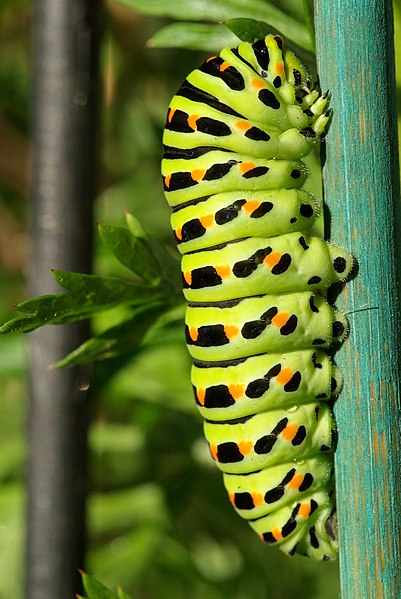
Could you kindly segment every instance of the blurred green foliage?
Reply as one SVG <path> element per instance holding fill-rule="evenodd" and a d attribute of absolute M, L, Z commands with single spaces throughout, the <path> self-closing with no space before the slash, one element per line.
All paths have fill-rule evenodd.
<path fill-rule="evenodd" d="M 132 303 L 131 288 L 144 282 L 154 293 L 160 282 L 129 271 L 136 264 L 121 264 L 112 256 L 125 257 L 113 241 L 119 236 L 121 244 L 138 244 L 141 236 L 133 223 L 132 238 L 122 231 L 110 240 L 110 227 L 122 227 L 126 208 L 132 212 L 151 236 L 172 247 L 168 210 L 160 181 L 161 136 L 168 102 L 187 73 L 205 57 L 199 50 L 217 50 L 234 34 L 209 20 L 251 16 L 266 21 L 305 50 L 313 50 L 309 3 L 305 0 L 247 0 L 207 1 L 109 0 L 105 3 L 104 30 L 101 60 L 103 93 L 101 174 L 96 216 L 103 224 L 102 234 L 106 244 L 98 244 L 95 259 L 96 275 L 125 281 L 126 302 L 107 303 L 108 311 L 92 311 L 95 347 L 86 347 L 72 358 L 79 361 L 93 350 L 110 358 L 95 365 L 93 375 L 94 414 L 90 435 L 91 491 L 89 501 L 90 543 L 86 568 L 113 590 L 119 581 L 133 599 L 180 599 L 189 595 L 195 599 L 254 599 L 333 599 L 339 595 L 336 564 L 316 564 L 299 557 L 289 559 L 263 544 L 229 506 L 219 473 L 210 462 L 189 380 L 190 360 L 185 347 L 182 329 L 183 307 L 174 300 L 173 307 L 158 294 L 149 299 L 163 304 L 156 327 L 144 327 L 135 340 L 136 315 L 144 316 Z M 27 297 L 24 280 L 29 249 L 26 192 L 29 185 L 29 71 L 31 4 L 28 0 L 3 0 L 0 7 L 0 276 L 4 300 L 0 307 L 1 323 L 14 316 L 10 303 Z M 0 598 L 23 599 L 24 494 L 23 483 L 26 394 L 25 337 L 4 335 L 0 340 L 0 413 Z M 88 599 L 128 599 L 123 589 L 109 593 L 88 577 L 85 591 Z M 58 271 L 60 283 L 69 289 L 78 283 L 81 303 L 84 293 L 84 277 L 79 280 Z M 401 9 L 395 2 L 397 58 L 401 56 Z M 180 46 L 196 45 L 196 53 L 156 46 L 172 46 L 172 35 Z M 127 323 L 130 327 L 122 347 L 113 345 Z M 168 17 L 178 18 L 184 22 L 172 23 Z M 401 70 L 396 77 L 401 92 Z M 149 324 L 155 315 L 149 308 Z"/>

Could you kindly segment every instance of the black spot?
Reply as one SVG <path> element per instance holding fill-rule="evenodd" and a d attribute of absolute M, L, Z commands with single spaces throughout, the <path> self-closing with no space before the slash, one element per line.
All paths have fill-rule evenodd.
<path fill-rule="evenodd" d="M 266 492 L 264 498 L 265 502 L 269 504 L 277 501 L 282 498 L 285 492 L 283 488 L 279 487 L 270 490 Z"/>
<path fill-rule="evenodd" d="M 257 250 L 251 257 L 254 260 L 257 265 L 261 264 L 268 255 L 272 252 L 272 248 L 271 247 L 268 247 Z"/>
<path fill-rule="evenodd" d="M 194 148 L 181 148 L 166 146 L 164 144 L 163 159 L 181 159 L 190 160 L 195 159 L 208 153 L 214 151 L 221 151 L 220 148 L 213 146 L 198 146 Z M 225 150 L 226 152 L 230 152 L 230 150 Z"/>
<path fill-rule="evenodd" d="M 283 526 L 281 533 L 282 531 L 282 536 L 285 537 L 292 533 L 294 531 L 297 525 L 296 521 L 291 519 Z"/>
<path fill-rule="evenodd" d="M 279 486 L 284 486 L 288 484 L 293 478 L 295 474 L 296 471 L 295 468 L 290 469 L 288 472 L 285 476 L 281 482 Z"/>
<path fill-rule="evenodd" d="M 250 170 L 249 170 L 242 175 L 242 177 L 246 179 L 258 177 L 262 176 L 268 173 L 269 169 L 269 167 L 263 166 L 258 166 L 254 168 Z"/>
<path fill-rule="evenodd" d="M 321 445 L 320 447 L 320 451 L 323 452 L 325 452 L 330 451 L 330 447 L 326 445 Z"/>
<path fill-rule="evenodd" d="M 346 268 L 346 260 L 342 257 L 337 257 L 333 262 L 334 270 L 338 273 L 343 273 Z"/>
<path fill-rule="evenodd" d="M 281 335 L 285 336 L 289 335 L 294 332 L 296 328 L 298 323 L 298 319 L 296 315 L 292 315 L 288 320 L 286 324 L 282 327 L 281 326 L 280 333 Z"/>
<path fill-rule="evenodd" d="M 277 364 L 270 368 L 269 370 L 266 374 L 265 377 L 269 379 L 276 377 L 280 372 L 281 370 L 281 364 Z"/>
<path fill-rule="evenodd" d="M 254 210 L 250 215 L 251 218 L 260 218 L 271 211 L 273 207 L 273 203 L 269 202 L 270 201 L 265 201 L 260 204 L 259 207 Z"/>
<path fill-rule="evenodd" d="M 292 549 L 288 551 L 288 556 L 292 557 L 295 553 L 297 549 L 298 544 L 295 544 Z"/>
<path fill-rule="evenodd" d="M 310 503 L 311 507 L 311 509 L 310 516 L 318 507 L 318 503 L 313 499 L 311 499 Z"/>
<path fill-rule="evenodd" d="M 293 69 L 293 73 L 295 86 L 299 86 L 301 84 L 302 78 L 300 71 L 297 69 Z"/>
<path fill-rule="evenodd" d="M 167 121 L 164 127 L 168 130 L 180 132 L 185 133 L 194 133 L 194 129 L 188 124 L 188 117 L 189 115 L 185 112 L 181 110 L 177 109 L 173 112 L 173 116 L 170 118 L 171 112 L 170 108 L 168 115 Z"/>
<path fill-rule="evenodd" d="M 201 289 L 205 287 L 213 287 L 222 284 L 222 278 L 218 274 L 213 266 L 207 266 L 192 270 L 192 279 L 190 287 L 192 289 Z"/>
<path fill-rule="evenodd" d="M 198 131 L 212 136 L 222 137 L 231 135 L 231 130 L 224 122 L 214 119 L 207 117 L 200 117 L 196 122 L 196 126 Z"/>
<path fill-rule="evenodd" d="M 252 140 L 259 141 L 264 141 L 266 142 L 270 140 L 270 136 L 265 132 L 258 128 L 254 126 L 253 126 L 245 133 L 245 137 L 246 137 Z"/>
<path fill-rule="evenodd" d="M 218 210 L 215 214 L 215 220 L 216 224 L 221 225 L 231 221 L 237 217 L 241 208 L 246 202 L 246 200 L 242 199 L 241 200 L 237 200 L 232 204 L 222 209 Z"/>
<path fill-rule="evenodd" d="M 219 179 L 225 176 L 237 162 L 233 161 L 229 161 L 226 163 L 214 164 L 207 170 L 203 178 L 206 181 Z"/>
<path fill-rule="evenodd" d="M 228 407 L 236 403 L 231 395 L 227 386 L 222 384 L 213 386 L 207 388 L 205 393 L 204 406 L 207 408 L 223 408 Z"/>
<path fill-rule="evenodd" d="M 291 225 L 292 224 L 296 222 L 297 222 L 297 218 L 296 217 L 292 217 L 290 220 Z"/>
<path fill-rule="evenodd" d="M 302 482 L 300 486 L 299 487 L 299 491 L 303 492 L 304 491 L 310 488 L 314 480 L 314 478 L 311 473 L 306 473 Z"/>
<path fill-rule="evenodd" d="M 300 178 L 301 174 L 301 171 L 298 169 L 293 169 L 291 173 L 291 177 L 295 179 L 296 179 Z"/>
<path fill-rule="evenodd" d="M 246 339 L 253 339 L 259 336 L 265 329 L 270 323 L 266 323 L 265 321 L 259 320 L 256 320 L 245 323 L 242 328 L 241 331 L 242 336 Z"/>
<path fill-rule="evenodd" d="M 301 216 L 306 217 L 304 218 L 309 218 L 314 214 L 314 210 L 312 206 L 309 204 L 301 204 L 300 208 L 300 212 Z"/>
<path fill-rule="evenodd" d="M 299 387 L 301 380 L 301 375 L 299 371 L 297 371 L 292 377 L 284 386 L 284 391 L 287 392 L 295 392 Z"/>
<path fill-rule="evenodd" d="M 320 283 L 322 279 L 318 276 L 312 276 L 307 282 L 308 285 L 314 285 Z"/>
<path fill-rule="evenodd" d="M 317 405 L 314 410 L 315 416 L 316 421 L 318 421 L 320 409 L 320 405 Z"/>
<path fill-rule="evenodd" d="M 282 49 L 282 43 L 283 45 L 282 39 L 278 36 L 274 36 L 274 38 L 280 50 Z"/>
<path fill-rule="evenodd" d="M 343 334 L 345 329 L 343 323 L 339 321 L 335 321 L 333 324 L 333 337 L 338 338 Z"/>
<path fill-rule="evenodd" d="M 186 80 L 185 80 L 181 87 L 178 91 L 176 95 L 186 98 L 193 101 L 205 104 L 205 106 L 213 108 L 225 114 L 227 114 L 244 119 L 245 117 L 225 104 L 218 100 L 218 98 L 209 93 L 194 86 Z"/>
<path fill-rule="evenodd" d="M 199 219 L 193 219 L 186 222 L 182 227 L 181 232 L 182 242 L 187 242 L 200 237 L 203 236 L 206 231 L 206 229 L 201 223 Z"/>
<path fill-rule="evenodd" d="M 286 427 L 288 423 L 288 418 L 284 417 L 286 418 L 281 419 L 273 429 L 271 434 L 276 435 L 280 434 Z"/>
<path fill-rule="evenodd" d="M 309 304 L 311 311 L 315 313 L 319 313 L 319 310 L 315 304 L 315 296 L 313 295 L 311 295 L 309 299 Z"/>
<path fill-rule="evenodd" d="M 335 378 L 333 376 L 331 379 L 331 391 L 333 392 L 337 387 L 337 382 Z"/>
<path fill-rule="evenodd" d="M 268 324 L 270 324 L 273 318 L 278 312 L 278 311 L 277 307 L 274 306 L 270 308 L 261 315 L 260 319 Z"/>
<path fill-rule="evenodd" d="M 306 242 L 305 238 L 302 236 L 301 236 L 298 241 L 301 246 L 305 251 L 309 249 L 309 247 Z"/>
<path fill-rule="evenodd" d="M 282 82 L 281 78 L 280 76 L 276 76 L 274 80 L 273 79 L 273 84 L 275 88 L 279 88 L 281 86 Z"/>
<path fill-rule="evenodd" d="M 269 54 L 264 38 L 251 45 L 253 50 L 257 61 L 261 68 L 266 71 L 268 70 L 269 62 Z"/>
<path fill-rule="evenodd" d="M 312 356 L 312 362 L 314 367 L 320 369 L 322 368 L 322 364 L 318 363 L 317 360 L 317 352 L 314 352 Z"/>
<path fill-rule="evenodd" d="M 254 450 L 256 454 L 260 455 L 269 454 L 277 440 L 277 434 L 269 434 L 271 435 L 266 435 L 262 437 L 255 443 Z"/>
<path fill-rule="evenodd" d="M 309 109 L 307 109 L 303 111 L 306 115 L 312 117 L 314 116 L 313 112 Z"/>
<path fill-rule="evenodd" d="M 237 444 L 234 442 L 227 442 L 217 445 L 217 461 L 220 463 L 234 463 L 242 461 L 244 458 L 239 449 Z"/>
<path fill-rule="evenodd" d="M 286 253 L 281 256 L 281 257 L 278 263 L 273 267 L 271 271 L 273 275 L 278 275 L 282 274 L 287 271 L 292 261 L 290 254 Z"/>
<path fill-rule="evenodd" d="M 221 57 L 215 57 L 204 62 L 199 68 L 199 70 L 215 77 L 222 79 L 229 88 L 236 91 L 242 91 L 245 87 L 245 83 L 242 76 L 234 66 L 230 66 L 221 71 L 220 68 L 224 61 Z"/>
<path fill-rule="evenodd" d="M 200 347 L 204 347 L 219 346 L 227 344 L 230 342 L 225 333 L 223 324 L 216 324 L 218 325 L 201 326 L 198 330 L 198 337 L 196 341 L 196 345 Z"/>
<path fill-rule="evenodd" d="M 300 134 L 306 137 L 307 138 L 312 138 L 316 137 L 316 133 L 311 127 L 307 127 L 300 130 Z"/>
<path fill-rule="evenodd" d="M 263 540 L 268 544 L 273 544 L 277 542 L 277 541 L 274 537 L 271 532 L 267 532 L 262 534 Z"/>
<path fill-rule="evenodd" d="M 253 499 L 250 493 L 246 492 L 241 492 L 243 493 L 235 493 L 234 496 L 234 502 L 236 509 L 250 510 L 254 508 L 254 504 Z"/>
<path fill-rule="evenodd" d="M 270 381 L 263 378 L 260 379 L 257 379 L 249 383 L 246 389 L 245 395 L 250 398 L 259 398 L 269 389 Z"/>
<path fill-rule="evenodd" d="M 273 92 L 267 89 L 263 89 L 259 91 L 258 96 L 259 100 L 264 104 L 269 107 L 275 110 L 279 109 L 280 107 L 280 103 L 276 97 Z"/>
<path fill-rule="evenodd" d="M 293 446 L 297 446 L 301 444 L 304 440 L 306 436 L 306 430 L 305 426 L 301 425 L 302 426 L 299 426 L 298 430 L 295 436 L 292 440 L 291 442 Z"/>
<path fill-rule="evenodd" d="M 321 345 L 325 343 L 325 341 L 324 340 L 320 338 L 317 338 L 312 341 L 312 345 Z"/>
<path fill-rule="evenodd" d="M 254 262 L 256 261 L 247 260 L 239 261 L 234 264 L 232 271 L 235 277 L 240 278 L 245 278 L 252 274 L 256 270 L 258 265 Z"/>
<path fill-rule="evenodd" d="M 167 188 L 164 178 L 164 191 L 174 191 L 190 187 L 197 185 L 197 182 L 193 180 L 190 172 L 176 172 L 171 174 L 169 185 Z"/>
<path fill-rule="evenodd" d="M 319 548 L 319 542 L 316 536 L 315 527 L 316 526 L 312 526 L 309 530 L 309 534 L 311 545 L 312 547 L 316 549 Z"/>

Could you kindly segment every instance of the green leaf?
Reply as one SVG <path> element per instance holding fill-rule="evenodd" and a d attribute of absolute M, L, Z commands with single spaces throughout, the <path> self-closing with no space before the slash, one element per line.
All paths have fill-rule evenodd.
<path fill-rule="evenodd" d="M 238 18 L 225 20 L 224 24 L 240 39 L 246 42 L 253 43 L 257 40 L 263 38 L 270 33 L 272 33 L 272 28 L 262 21 L 258 21 L 254 19 Z"/>
<path fill-rule="evenodd" d="M 170 47 L 219 52 L 223 47 L 232 47 L 238 45 L 238 38 L 232 33 L 219 25 L 183 22 L 170 24 L 156 32 L 148 42 L 148 47 L 168 48 Z"/>
<path fill-rule="evenodd" d="M 85 573 L 86 572 L 81 572 L 84 589 L 88 599 L 118 599 L 116 595 L 113 593 L 99 581 Z"/>
<path fill-rule="evenodd" d="M 313 42 L 306 26 L 278 8 L 273 3 L 266 0 L 225 0 L 175 0 L 171 3 L 164 0 L 119 0 L 123 4 L 144 13 L 160 16 L 168 16 L 176 19 L 193 21 L 202 20 L 220 22 L 230 19 L 242 17 L 264 21 L 286 37 L 294 41 L 302 48 L 313 51 Z"/>
<path fill-rule="evenodd" d="M 99 225 L 99 232 L 103 241 L 121 263 L 149 284 L 156 285 L 160 282 L 160 272 L 154 258 L 149 242 L 143 237 L 136 237 L 126 228 L 117 226 Z"/>
<path fill-rule="evenodd" d="M 126 354 L 133 355 L 135 351 L 141 343 L 144 336 L 147 331 L 159 316 L 170 307 L 168 303 L 156 302 L 146 304 L 138 307 L 130 318 L 126 319 L 117 325 L 108 329 L 102 333 L 89 339 L 59 362 L 55 363 L 53 367 L 75 366 L 81 364 L 85 364 L 100 360 L 117 357 Z"/>
<path fill-rule="evenodd" d="M 124 590 L 119 584 L 117 588 L 117 593 L 118 599 L 131 599 L 131 598 Z"/>

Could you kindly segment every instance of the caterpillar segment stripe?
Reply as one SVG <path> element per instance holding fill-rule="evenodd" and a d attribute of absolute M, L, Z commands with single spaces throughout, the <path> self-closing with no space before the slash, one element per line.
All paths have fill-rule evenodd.
<path fill-rule="evenodd" d="M 185 323 L 186 342 L 194 361 L 191 373 L 195 402 L 204 420 L 204 430 L 213 460 L 221 471 L 231 504 L 266 544 L 276 546 L 289 555 L 297 553 L 319 561 L 336 558 L 337 549 L 333 464 L 335 429 L 331 406 L 341 389 L 342 377 L 331 358 L 332 349 L 348 336 L 348 319 L 326 301 L 328 287 L 349 278 L 355 261 L 347 251 L 316 236 L 316 222 L 323 212 L 322 201 L 308 191 L 308 170 L 302 160 L 326 133 L 331 115 L 328 94 L 313 88 L 306 68 L 292 52 L 284 47 L 282 37 L 269 35 L 253 44 L 243 42 L 236 48 L 226 48 L 189 74 L 169 105 L 163 139 L 164 149 L 162 173 L 165 196 L 172 209 L 171 224 L 182 259 L 183 292 L 188 302 Z"/>

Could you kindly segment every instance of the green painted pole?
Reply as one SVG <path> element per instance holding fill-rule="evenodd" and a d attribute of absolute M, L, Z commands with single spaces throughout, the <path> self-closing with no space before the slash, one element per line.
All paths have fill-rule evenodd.
<path fill-rule="evenodd" d="M 331 90 L 334 114 L 326 145 L 326 163 L 324 171 L 325 199 L 331 214 L 331 237 L 355 253 L 359 264 L 359 274 L 338 299 L 338 307 L 349 314 L 352 335 L 337 356 L 339 365 L 345 376 L 344 390 L 335 407 L 339 436 L 336 465 L 342 599 L 399 599 L 401 595 L 401 478 L 400 378 L 401 372 L 400 287 L 401 231 L 399 177 L 397 145 L 392 6 L 390 0 L 315 0 L 318 65 L 322 88 Z"/>

